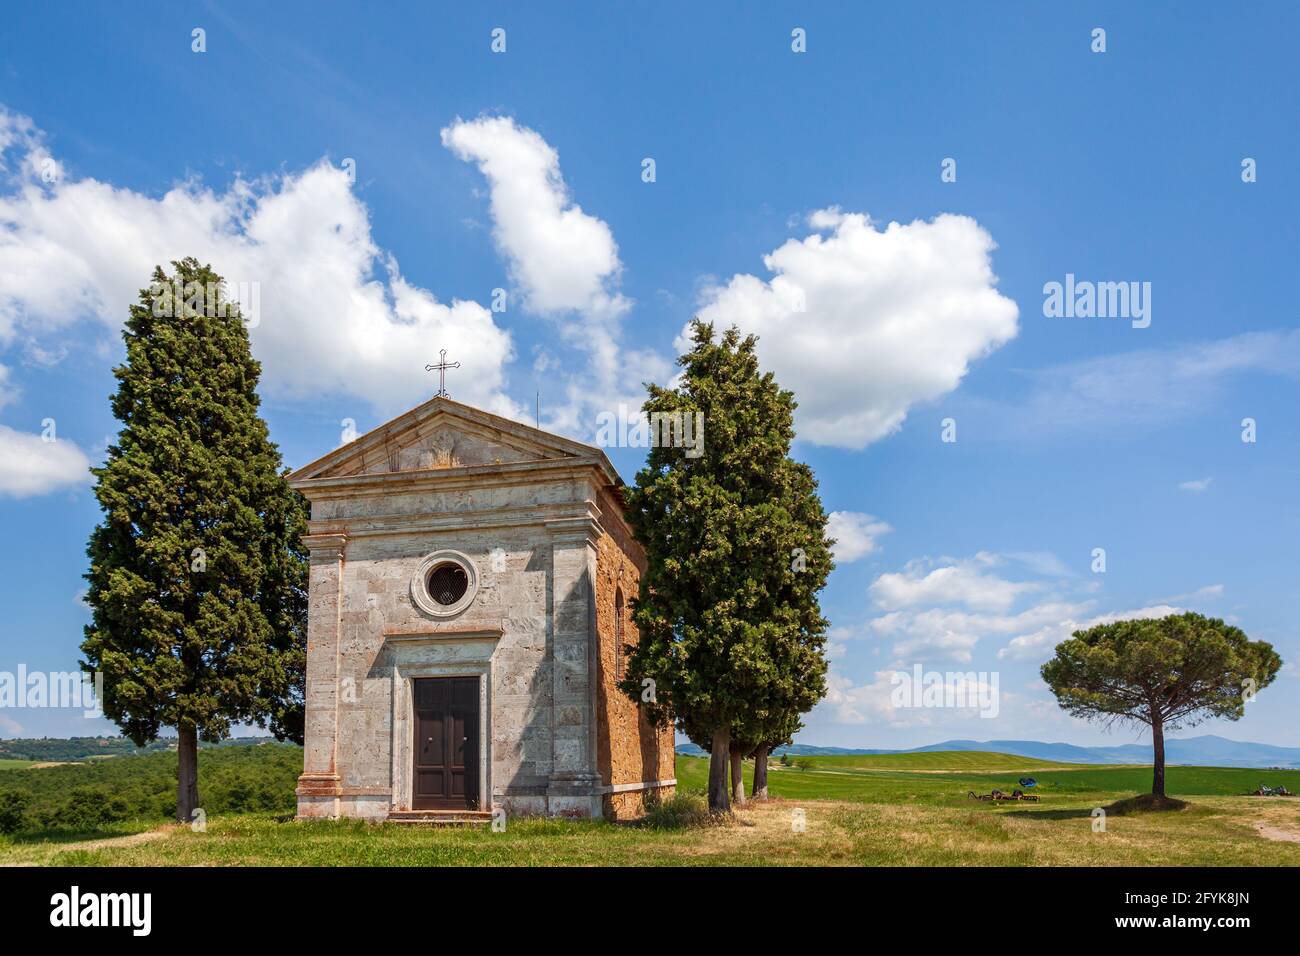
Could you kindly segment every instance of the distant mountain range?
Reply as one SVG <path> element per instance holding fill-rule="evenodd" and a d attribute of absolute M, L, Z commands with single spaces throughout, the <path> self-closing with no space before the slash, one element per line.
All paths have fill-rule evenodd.
<path fill-rule="evenodd" d="M 1072 763 L 1117 764 L 1151 764 L 1152 755 L 1151 744 L 1132 744 L 1086 747 L 1069 744 L 1022 740 L 949 740 L 940 743 L 902 750 L 837 748 L 798 744 L 775 751 L 798 756 L 829 755 L 880 754 L 949 751 L 988 751 Z M 1189 738 L 1166 740 L 1166 761 L 1170 764 L 1208 766 L 1266 768 L 1273 767 L 1300 768 L 1300 749 L 1229 740 L 1215 735 L 1203 735 Z M 677 747 L 678 753 L 698 755 L 705 752 L 691 742 Z"/>

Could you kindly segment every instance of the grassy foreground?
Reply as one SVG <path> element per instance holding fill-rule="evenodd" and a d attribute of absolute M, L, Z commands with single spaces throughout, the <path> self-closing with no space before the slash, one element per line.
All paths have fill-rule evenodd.
<path fill-rule="evenodd" d="M 774 800 L 746 807 L 731 824 L 680 829 L 535 819 L 510 820 L 504 834 L 484 829 L 407 828 L 345 821 L 295 822 L 275 813 L 213 813 L 203 833 L 150 821 L 118 822 L 97 832 L 39 832 L 0 837 L 0 865 L 494 865 L 507 866 L 604 865 L 1300 865 L 1300 800 L 1242 796 L 1264 781 L 1300 791 L 1300 772 L 1176 767 L 1169 769 L 1169 791 L 1192 804 L 1179 812 L 1107 815 L 1105 832 L 1094 832 L 1092 811 L 1149 789 L 1150 768 L 1052 765 L 999 754 L 903 755 L 916 761 L 857 757 L 815 757 L 813 769 L 774 769 L 770 777 Z M 994 805 L 969 800 L 967 791 L 1009 790 L 1027 772 L 1039 781 L 1040 804 Z M 707 761 L 683 756 L 678 761 L 679 786 L 687 793 L 704 787 Z"/>

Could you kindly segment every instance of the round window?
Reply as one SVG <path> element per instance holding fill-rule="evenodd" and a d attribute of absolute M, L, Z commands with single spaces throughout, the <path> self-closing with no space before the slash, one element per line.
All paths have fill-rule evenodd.
<path fill-rule="evenodd" d="M 426 555 L 420 562 L 410 582 L 412 604 L 425 614 L 438 618 L 453 617 L 468 608 L 474 599 L 478 586 L 478 575 L 474 564 L 466 554 L 452 550 L 440 550 Z"/>
<path fill-rule="evenodd" d="M 469 585 L 469 579 L 463 567 L 453 562 L 446 562 L 435 567 L 428 576 L 426 587 L 429 595 L 437 603 L 444 606 L 453 606 L 462 599 Z"/>

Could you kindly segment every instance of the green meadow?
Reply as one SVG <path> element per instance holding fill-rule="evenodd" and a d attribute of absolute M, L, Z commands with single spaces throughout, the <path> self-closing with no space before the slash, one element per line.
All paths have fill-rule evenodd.
<path fill-rule="evenodd" d="M 1021 777 L 1033 777 L 1038 785 L 1028 792 L 1038 796 L 1041 806 L 1087 803 L 1097 807 L 1150 790 L 1152 774 L 1150 766 L 1062 764 L 1003 754 L 974 752 L 811 757 L 812 769 L 785 768 L 773 761 L 769 774 L 769 793 L 793 799 L 829 799 L 868 803 L 903 801 L 934 805 L 959 805 L 970 802 L 969 791 L 987 794 L 993 789 L 1013 790 Z M 1300 792 L 1300 770 L 1270 771 L 1253 769 L 1173 766 L 1166 769 L 1168 795 L 1189 800 L 1202 796 L 1234 796 L 1252 793 L 1262 782 Z M 681 757 L 678 761 L 678 780 L 688 788 L 703 789 L 707 786 L 707 759 Z M 747 780 L 752 781 L 752 764 L 746 763 Z"/>
<path fill-rule="evenodd" d="M 802 768 L 773 765 L 769 777 L 770 800 L 749 803 L 726 822 L 713 821 L 704 809 L 707 759 L 678 757 L 679 796 L 638 824 L 534 819 L 508 819 L 504 833 L 484 828 L 431 828 L 343 821 L 294 822 L 292 788 L 301 757 L 296 748 L 278 745 L 205 751 L 201 758 L 201 784 L 209 815 L 202 833 L 167 822 L 169 771 L 174 773 L 174 754 L 155 754 L 52 767 L 0 768 L 0 807 L 6 793 L 20 788 L 29 795 L 26 826 L 0 838 L 0 865 L 411 865 L 562 866 L 611 865 L 1090 865 L 1300 865 L 1300 799 L 1249 797 L 1262 782 L 1300 792 L 1300 772 L 1190 767 L 1169 767 L 1168 792 L 1189 804 L 1178 811 L 1118 813 L 1112 805 L 1150 789 L 1150 767 L 1066 765 L 994 753 L 940 753 L 806 758 Z M 1034 776 L 1039 802 L 995 804 L 971 800 L 967 793 L 1013 789 L 1021 776 Z M 83 805 L 113 792 L 115 812 L 98 816 Z M 1109 808 L 1103 828 L 1095 809 Z"/>

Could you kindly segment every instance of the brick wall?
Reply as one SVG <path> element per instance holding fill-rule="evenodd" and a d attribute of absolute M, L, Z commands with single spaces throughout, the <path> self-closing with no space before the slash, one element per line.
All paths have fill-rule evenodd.
<path fill-rule="evenodd" d="M 604 531 L 598 546 L 595 592 L 598 639 L 598 769 L 604 783 L 613 786 L 674 779 L 674 735 L 671 727 L 656 730 L 644 717 L 639 706 L 616 687 L 616 635 L 618 594 L 622 595 L 623 645 L 636 645 L 639 636 L 631 617 L 631 602 L 638 592 L 640 576 L 644 567 L 644 553 L 622 520 L 622 506 L 606 488 L 599 503 Z M 639 816 L 644 810 L 646 798 L 668 798 L 673 788 L 647 791 L 628 791 L 605 796 L 605 815 L 617 819 Z"/>

